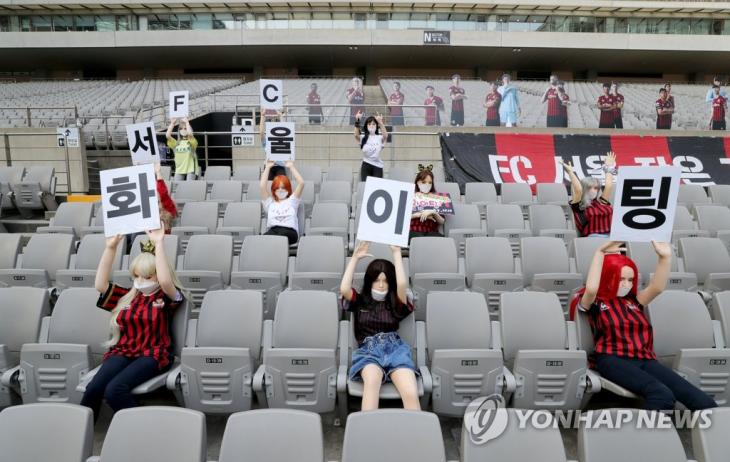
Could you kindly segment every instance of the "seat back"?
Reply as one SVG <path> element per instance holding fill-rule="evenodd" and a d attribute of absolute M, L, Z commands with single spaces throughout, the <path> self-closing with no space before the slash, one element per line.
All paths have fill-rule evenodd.
<path fill-rule="evenodd" d="M 371 411 L 353 413 L 348 416 L 342 451 L 342 462 L 369 462 L 373 461 L 392 462 L 408 461 L 431 462 L 445 462 L 445 453 L 439 420 L 435 414 L 429 412 L 398 409 L 380 409 Z"/>
<path fill-rule="evenodd" d="M 251 181 L 255 182 L 259 180 L 260 176 L 260 168 L 257 166 L 240 165 L 235 167 L 232 179 L 235 180 L 244 182 Z"/>
<path fill-rule="evenodd" d="M 421 273 L 458 273 L 458 257 L 456 245 L 453 239 L 446 237 L 418 237 L 412 239 L 410 245 L 409 258 L 410 272 L 412 276 Z"/>
<path fill-rule="evenodd" d="M 83 202 L 65 202 L 60 204 L 57 210 L 52 223 L 55 226 L 71 227 L 76 235 L 79 235 L 82 228 L 90 225 L 92 219 L 93 207 L 93 203 Z"/>
<path fill-rule="evenodd" d="M 530 283 L 536 274 L 547 273 L 570 273 L 570 264 L 567 252 L 563 240 L 551 237 L 527 237 L 521 239 L 521 254 L 522 272 L 526 284 Z"/>
<path fill-rule="evenodd" d="M 514 273 L 515 267 L 512 251 L 509 240 L 503 237 L 474 237 L 466 239 L 465 265 L 467 278 L 470 282 L 473 275 L 481 273 Z M 485 255 L 489 255 L 489 258 L 484 258 Z"/>
<path fill-rule="evenodd" d="M 439 193 L 446 193 L 450 196 L 452 203 L 457 203 L 461 202 L 461 195 L 459 183 L 451 182 L 443 182 L 437 184 L 437 189 Z"/>
<path fill-rule="evenodd" d="M 343 181 L 347 182 L 352 185 L 353 178 L 353 174 L 352 170 L 348 167 L 336 166 L 330 165 L 326 173 L 326 178 L 325 178 L 327 182 L 338 181 Z"/>
<path fill-rule="evenodd" d="M 608 238 L 596 237 L 578 237 L 573 242 L 573 248 L 577 272 L 581 274 L 584 278 L 587 277 L 589 267 L 595 252 L 599 247 L 608 241 Z"/>
<path fill-rule="evenodd" d="M 110 329 L 110 313 L 95 306 L 100 294 L 93 288 L 70 288 L 61 292 L 55 305 L 50 319 L 48 335 L 48 343 L 63 343 L 89 345 L 94 359 L 94 364 L 99 364 L 107 348 L 102 345 L 109 339 Z"/>
<path fill-rule="evenodd" d="M 336 236 L 303 236 L 299 241 L 295 266 L 296 273 L 305 272 L 317 272 L 342 273 L 344 269 L 344 265 L 345 257 L 343 244 L 340 238 Z"/>
<path fill-rule="evenodd" d="M 538 236 L 541 230 L 550 229 L 567 229 L 567 223 L 564 212 L 561 206 L 552 204 L 535 204 L 529 206 L 529 210 L 528 214 L 529 218 L 530 226 L 534 235 Z"/>
<path fill-rule="evenodd" d="M 709 231 L 713 236 L 719 231 L 730 231 L 730 208 L 720 205 L 698 205 L 695 208 L 699 229 Z"/>
<path fill-rule="evenodd" d="M 51 193 L 52 186 L 55 170 L 53 167 L 39 166 L 28 167 L 25 177 L 22 179 L 22 183 L 39 183 L 42 192 Z"/>
<path fill-rule="evenodd" d="M 22 235 L 18 234 L 0 233 L 0 269 L 10 269 L 15 268 L 18 255 L 21 250 L 21 241 Z"/>
<path fill-rule="evenodd" d="M 151 461 L 166 462 L 205 462 L 207 453 L 205 415 L 197 411 L 167 406 L 146 406 L 122 410 L 115 413 L 105 437 L 101 452 L 100 459 L 105 462 Z"/>
<path fill-rule="evenodd" d="M 694 230 L 698 228 L 697 223 L 693 219 L 691 214 L 685 205 L 677 205 L 675 213 L 675 219 L 673 225 L 673 230 Z"/>
<path fill-rule="evenodd" d="M 710 203 L 710 200 L 703 186 L 694 184 L 680 184 L 678 196 L 678 203 L 681 204 L 691 206 Z"/>
<path fill-rule="evenodd" d="M 249 227 L 253 228 L 255 234 L 259 234 L 261 222 L 261 202 L 245 201 L 247 202 L 235 202 L 227 204 L 225 212 L 223 217 L 222 226 L 227 227 Z"/>
<path fill-rule="evenodd" d="M 98 266 L 102 255 L 106 247 L 106 237 L 102 234 L 88 234 L 82 238 L 77 250 L 75 260 L 75 269 L 84 270 L 95 270 Z M 126 251 L 126 242 L 122 240 L 115 254 L 112 266 L 113 271 L 121 268 L 122 258 Z"/>
<path fill-rule="evenodd" d="M 289 409 L 261 409 L 234 414 L 228 419 L 221 444 L 218 462 L 232 462 L 241 460 L 242 453 L 251 460 L 274 462 L 288 462 L 294 460 L 302 462 L 324 462 L 324 445 L 321 418 L 318 413 Z"/>
<path fill-rule="evenodd" d="M 0 355 L 0 369 L 4 368 L 1 363 L 5 360 L 5 366 L 10 367 L 17 365 L 22 344 L 36 342 L 39 336 L 42 318 L 50 314 L 50 308 L 48 291 L 42 288 L 24 287 L 11 287 L 9 288 L 0 288 L 0 321 L 0 345 L 5 345 L 8 356 L 4 358 Z M 2 392 L 0 392 L 0 408 L 2 403 Z"/>
<path fill-rule="evenodd" d="M 167 259 L 170 264 L 171 268 L 175 268 L 178 255 L 178 236 L 172 235 L 165 235 L 163 242 Z M 140 245 L 142 241 L 147 241 L 149 238 L 145 235 L 137 235 L 135 238 L 129 250 L 129 254 L 128 263 L 131 263 L 137 255 L 141 254 L 141 249 Z"/>
<path fill-rule="evenodd" d="M 55 280 L 56 271 L 60 269 L 65 269 L 69 267 L 69 262 L 74 244 L 74 238 L 72 235 L 56 234 L 34 234 L 23 251 L 23 255 L 21 268 L 26 269 L 41 269 L 46 271 L 51 281 Z"/>
<path fill-rule="evenodd" d="M 569 199 L 565 185 L 561 183 L 538 183 L 536 186 L 536 198 L 538 203 L 543 204 L 568 204 Z"/>
<path fill-rule="evenodd" d="M 387 178 L 392 180 L 404 182 L 411 183 L 413 182 L 417 173 L 415 168 L 400 166 L 395 166 L 390 169 L 388 173 Z"/>
<path fill-rule="evenodd" d="M 525 183 L 502 183 L 500 194 L 502 204 L 528 204 L 533 202 L 533 198 L 532 191 L 529 184 Z"/>
<path fill-rule="evenodd" d="M 692 443 L 692 447 L 695 459 L 699 462 L 721 462 L 727 459 L 727 455 L 730 454 L 730 440 L 727 436 L 730 432 L 730 408 L 723 407 L 709 410 L 711 422 L 711 425 L 703 428 L 699 425 L 694 426 L 691 431 Z"/>
<path fill-rule="evenodd" d="M 298 165 L 298 169 L 301 175 L 305 182 L 310 182 L 318 186 L 322 181 L 322 171 L 321 167 L 314 165 Z"/>
<path fill-rule="evenodd" d="M 263 272 L 274 272 L 280 274 L 283 283 L 287 275 L 288 259 L 288 242 L 285 236 L 277 236 L 257 235 L 255 236 L 246 236 L 239 261 L 238 271 Z"/>
<path fill-rule="evenodd" d="M 465 184 L 465 203 L 498 203 L 498 198 L 496 189 L 493 183 L 477 182 L 469 182 Z"/>
<path fill-rule="evenodd" d="M 313 207 L 310 223 L 310 228 L 341 228 L 346 232 L 349 225 L 349 213 L 348 206 L 344 203 L 315 203 Z"/>
<path fill-rule="evenodd" d="M 516 292 L 501 294 L 500 322 L 501 334 L 505 361 L 512 362 L 519 350 L 561 350 L 566 348 L 567 342 L 567 333 L 562 308 L 556 295 L 552 293 L 532 292 Z"/>
<path fill-rule="evenodd" d="M 280 294 L 274 321 L 272 343 L 274 348 L 323 349 L 336 349 L 338 334 L 338 309 L 336 297 L 333 293 L 325 291 L 285 291 Z"/>
<path fill-rule="evenodd" d="M 180 223 L 180 227 L 197 226 L 206 228 L 208 233 L 211 234 L 215 232 L 218 220 L 218 205 L 214 202 L 188 202 L 185 206 L 181 214 Z"/>
<path fill-rule="evenodd" d="M 481 230 L 482 228 L 481 218 L 479 210 L 477 206 L 473 204 L 463 204 L 455 202 L 453 203 L 454 211 L 454 215 L 448 215 L 445 217 L 444 230 L 446 235 L 448 236 L 450 231 L 456 229 L 462 229 Z"/>
<path fill-rule="evenodd" d="M 183 260 L 183 269 L 186 271 L 210 271 L 219 272 L 223 283 L 227 285 L 229 283 L 233 256 L 233 241 L 231 236 L 210 234 L 211 235 L 195 235 L 190 238 Z"/>
<path fill-rule="evenodd" d="M 627 242 L 627 256 L 633 260 L 639 271 L 639 281 L 642 287 L 647 285 L 650 280 L 650 275 L 654 272 L 658 259 L 657 255 L 651 243 L 647 242 Z M 676 272 L 678 267 L 676 255 L 672 248 L 672 257 L 670 270 Z"/>
<path fill-rule="evenodd" d="M 486 208 L 487 231 L 488 235 L 493 235 L 496 230 L 505 229 L 525 229 L 523 214 L 519 205 L 502 203 L 504 204 L 488 204 Z"/>
<path fill-rule="evenodd" d="M 204 178 L 207 182 L 220 181 L 225 181 L 231 179 L 231 168 L 228 166 L 208 166 L 205 171 Z"/>
<path fill-rule="evenodd" d="M 241 181 L 233 180 L 218 180 L 213 182 L 210 194 L 210 201 L 220 201 L 241 202 L 243 195 L 243 185 Z"/>
<path fill-rule="evenodd" d="M 207 292 L 204 298 L 197 325 L 196 346 L 205 347 L 247 348 L 250 352 L 252 358 L 256 359 L 260 356 L 263 316 L 261 296 L 260 292 L 247 290 L 218 290 Z"/>
<path fill-rule="evenodd" d="M 726 273 L 730 272 L 730 256 L 727 249 L 719 239 L 715 238 L 693 237 L 695 238 L 684 238 L 680 239 L 679 248 L 679 252 L 683 259 L 685 270 L 696 274 L 699 283 L 705 282 L 708 276 L 713 273 Z"/>
<path fill-rule="evenodd" d="M 10 407 L 0 412 L 0 444 L 3 460 L 16 462 L 57 461 L 82 462 L 91 456 L 93 447 L 93 414 L 90 408 L 76 405 L 56 403 L 41 403 Z M 28 441 L 31 434 L 33 439 Z"/>
<path fill-rule="evenodd" d="M 728 206 L 730 206 L 730 185 L 710 185 L 709 190 L 710 196 L 713 204 Z"/>
<path fill-rule="evenodd" d="M 174 195 L 174 201 L 203 201 L 206 199 L 207 187 L 206 181 L 202 180 L 193 180 L 191 181 L 181 181 L 176 183 Z"/>
<path fill-rule="evenodd" d="M 351 198 L 351 182 L 345 181 L 333 181 L 328 179 L 328 181 L 323 182 L 320 189 L 318 202 L 341 202 L 349 205 Z"/>
<path fill-rule="evenodd" d="M 25 167 L 4 166 L 0 166 L 0 209 L 14 208 L 14 205 L 11 199 L 11 193 L 13 185 L 20 183 L 25 172 Z"/>

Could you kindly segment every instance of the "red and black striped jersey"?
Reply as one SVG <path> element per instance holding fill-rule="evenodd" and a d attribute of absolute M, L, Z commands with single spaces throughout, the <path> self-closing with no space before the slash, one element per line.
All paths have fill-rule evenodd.
<path fill-rule="evenodd" d="M 580 209 L 580 203 L 569 203 L 573 211 L 575 226 L 580 236 L 587 236 L 591 234 L 610 234 L 613 208 L 609 202 L 602 198 L 592 201 L 591 205 L 583 210 Z"/>
<path fill-rule="evenodd" d="M 657 358 L 653 348 L 653 329 L 647 318 L 642 305 L 632 296 L 616 297 L 606 300 L 596 299 L 588 310 L 589 320 L 593 334 L 596 353 L 613 355 L 626 358 L 650 360 Z"/>
<path fill-rule="evenodd" d="M 354 289 L 352 289 L 352 298 L 350 302 L 344 302 L 346 310 L 353 313 L 354 317 L 354 332 L 359 346 L 368 337 L 379 333 L 396 332 L 398 331 L 400 321 L 406 318 L 414 309 L 410 301 L 404 304 L 398 302 L 396 307 L 389 309 L 387 300 L 380 302 L 374 300 L 366 304 L 362 296 Z"/>
<path fill-rule="evenodd" d="M 550 87 L 546 92 L 545 96 L 547 104 L 547 117 L 557 116 L 561 115 L 560 105 L 560 99 L 556 88 Z"/>
<path fill-rule="evenodd" d="M 499 120 L 499 107 L 501 103 L 501 96 L 497 91 L 488 93 L 485 98 L 485 103 L 495 102 L 492 106 L 487 108 L 486 112 L 486 116 L 487 120 Z"/>
<path fill-rule="evenodd" d="M 717 95 L 712 101 L 712 121 L 725 121 L 725 115 L 727 103 L 727 99 L 721 95 Z"/>

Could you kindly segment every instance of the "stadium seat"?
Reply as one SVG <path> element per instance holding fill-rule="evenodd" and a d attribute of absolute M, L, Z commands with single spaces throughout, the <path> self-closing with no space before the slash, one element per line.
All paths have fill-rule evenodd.
<path fill-rule="evenodd" d="M 365 182 L 358 182 L 355 191 L 352 195 L 351 204 L 352 216 L 356 218 L 356 220 L 359 215 L 360 211 L 359 209 L 363 199 Z"/>
<path fill-rule="evenodd" d="M 723 241 L 726 247 L 730 247 L 730 208 L 725 206 L 713 205 L 697 205 L 695 208 L 699 229 L 704 230 L 709 232 L 710 237 L 715 237 Z"/>
<path fill-rule="evenodd" d="M 411 279 L 411 286 L 414 293 L 415 314 L 417 321 L 424 321 L 426 317 L 426 298 L 429 291 L 461 291 L 466 290 L 463 260 L 459 258 L 455 242 L 452 238 L 430 237 L 418 237 L 411 240 L 409 258 L 409 268 Z"/>
<path fill-rule="evenodd" d="M 231 236 L 207 234 L 192 236 L 176 272 L 179 280 L 192 297 L 192 301 L 198 310 L 206 292 L 210 290 L 221 290 L 229 285 L 233 256 L 233 241 Z"/>
<path fill-rule="evenodd" d="M 242 183 L 244 184 L 244 189 L 246 192 L 245 201 L 255 201 L 260 202 L 262 201 L 259 184 L 259 180 Z M 272 182 L 270 180 L 267 185 L 267 191 L 270 191 Z"/>
<path fill-rule="evenodd" d="M 416 461 L 421 462 L 445 462 L 445 450 L 439 420 L 435 414 L 429 412 L 398 409 L 380 409 L 353 413 L 348 415 L 342 450 L 342 462 L 370 462 L 374 461 L 389 462 Z"/>
<path fill-rule="evenodd" d="M 461 203 L 461 198 L 460 187 L 458 183 L 452 182 L 443 182 L 437 184 L 437 191 L 440 193 L 445 193 L 449 194 L 452 203 Z"/>
<path fill-rule="evenodd" d="M 699 288 L 707 292 L 715 292 L 725 290 L 730 290 L 730 256 L 727 249 L 719 239 L 712 238 L 695 237 L 697 238 L 682 238 L 679 242 L 679 254 L 683 259 L 685 271 L 696 274 Z"/>
<path fill-rule="evenodd" d="M 213 181 L 208 200 L 213 202 L 217 202 L 223 206 L 228 203 L 235 202 L 241 202 L 243 197 L 243 183 L 235 180 L 220 180 L 216 181 Z"/>
<path fill-rule="evenodd" d="M 210 185 L 214 184 L 214 182 L 221 181 L 226 181 L 231 180 L 231 168 L 228 166 L 208 166 L 203 177 L 204 180 Z"/>
<path fill-rule="evenodd" d="M 92 218 L 93 204 L 84 202 L 65 202 L 60 204 L 54 216 L 51 220 L 49 226 L 41 226 L 36 229 L 36 233 L 52 234 L 59 233 L 72 235 L 77 239 L 80 237 L 82 228 L 90 226 Z"/>
<path fill-rule="evenodd" d="M 730 185 L 709 185 L 709 194 L 711 198 L 714 205 L 730 206 Z"/>
<path fill-rule="evenodd" d="M 257 374 L 253 385 L 260 405 L 272 408 L 293 408 L 320 413 L 335 411 L 337 389 L 343 388 L 346 378 L 346 368 L 338 365 L 339 349 L 339 309 L 335 293 L 323 291 L 284 291 L 279 296 L 273 322 L 269 320 L 264 321 L 263 344 L 263 364 Z"/>
<path fill-rule="evenodd" d="M 316 196 L 314 183 L 310 182 L 305 182 L 301 197 L 301 203 L 300 207 L 303 207 L 305 212 L 305 217 L 310 217 L 315 200 Z M 291 184 L 294 191 L 297 186 L 295 182 Z"/>
<path fill-rule="evenodd" d="M 328 182 L 339 181 L 344 181 L 350 184 L 350 188 L 352 188 L 353 178 L 353 174 L 352 170 L 348 167 L 344 167 L 334 166 L 330 165 L 326 172 L 325 176 L 324 181 Z"/>
<path fill-rule="evenodd" d="M 532 190 L 529 184 L 525 183 L 501 183 L 500 200 L 501 204 L 513 204 L 525 207 L 533 203 L 534 201 Z"/>
<path fill-rule="evenodd" d="M 362 286 L 365 272 L 369 264 L 375 259 L 384 259 L 393 262 L 393 253 L 389 246 L 384 244 L 371 242 L 368 249 L 368 254 L 373 255 L 364 257 L 358 260 L 355 270 L 352 287 L 359 291 Z M 408 263 L 408 259 L 403 259 L 404 267 L 407 277 L 409 272 Z M 346 260 L 349 262 L 350 257 Z"/>
<path fill-rule="evenodd" d="M 234 261 L 234 266 L 231 275 L 231 288 L 254 290 L 261 292 L 263 298 L 264 314 L 264 319 L 274 319 L 277 298 L 281 291 L 286 287 L 289 261 L 288 252 L 288 242 L 285 236 L 273 236 L 258 235 L 254 236 L 245 236 L 242 249 L 236 266 Z"/>
<path fill-rule="evenodd" d="M 71 287 L 94 287 L 95 278 L 101 257 L 106 247 L 106 237 L 102 234 L 89 234 L 82 238 L 78 247 L 76 254 L 72 255 L 68 269 L 58 269 L 56 272 L 56 286 L 61 290 Z M 126 240 L 123 239 L 119 244 L 112 265 L 112 271 L 121 270 L 122 260 L 123 255 L 126 254 Z"/>
<path fill-rule="evenodd" d="M 55 201 L 56 183 L 55 169 L 51 167 L 40 166 L 28 167 L 24 177 L 20 182 L 11 184 L 14 200 L 17 208 L 22 212 L 25 210 L 55 210 L 57 206 Z"/>
<path fill-rule="evenodd" d="M 0 270 L 5 269 L 12 269 L 16 267 L 17 259 L 21 251 L 22 234 L 0 233 Z"/>
<path fill-rule="evenodd" d="M 80 238 L 88 234 L 99 234 L 104 233 L 104 216 L 100 206 L 99 206 L 94 216 L 91 221 L 91 225 L 81 227 L 80 232 Z"/>
<path fill-rule="evenodd" d="M 659 461 L 668 462 L 688 462 L 683 447 L 676 429 L 672 425 L 664 426 L 655 425 L 653 429 L 647 424 L 639 425 L 639 411 L 632 409 L 612 409 L 605 412 L 611 412 L 610 422 L 616 422 L 621 419 L 622 424 L 610 428 L 606 425 L 601 425 L 596 419 L 600 418 L 597 412 L 592 415 L 592 424 L 589 428 L 585 423 L 581 424 L 578 430 L 577 450 L 579 462 L 611 462 L 617 460 L 629 462 Z M 640 411 L 648 413 L 647 420 L 655 423 L 660 421 L 660 413 L 653 411 Z M 623 417 L 620 413 L 626 415 L 628 419 Z"/>
<path fill-rule="evenodd" d="M 533 204 L 528 207 L 528 217 L 533 236 L 556 237 L 562 239 L 568 246 L 577 236 L 576 230 L 568 228 L 568 224 L 563 210 L 560 206 L 553 204 Z"/>
<path fill-rule="evenodd" d="M 503 382 L 503 362 L 497 322 L 491 322 L 485 298 L 476 292 L 430 292 L 427 299 L 426 342 L 429 369 L 433 380 L 433 387 L 431 395 L 433 412 L 439 415 L 458 417 L 462 417 L 467 406 L 474 399 L 494 393 L 506 392 L 506 386 Z"/>
<path fill-rule="evenodd" d="M 730 408 L 725 407 L 708 410 L 711 414 L 707 417 L 710 419 L 711 425 L 704 427 L 696 424 L 691 430 L 692 447 L 695 459 L 699 462 L 722 462 L 727 459 L 727 455 L 730 454 L 730 439 L 727 437 L 730 432 Z"/>
<path fill-rule="evenodd" d="M 70 404 L 54 403 L 39 403 L 12 407 L 0 412 L 0 453 L 3 460 L 17 462 L 35 462 L 46 461 L 69 462 L 84 462 L 91 456 L 93 447 L 93 414 L 90 408 Z"/>
<path fill-rule="evenodd" d="M 679 240 L 684 237 L 710 237 L 709 231 L 703 230 L 699 230 L 698 225 L 693 219 L 693 218 L 686 206 L 681 205 L 677 205 L 673 227 L 672 238 L 672 243 L 676 246 Z"/>
<path fill-rule="evenodd" d="M 349 245 L 349 228 L 350 222 L 348 205 L 344 203 L 331 202 L 333 203 L 315 203 L 312 210 L 311 218 L 307 220 L 308 224 L 305 231 L 305 236 L 337 236 L 342 238 L 343 246 Z"/>
<path fill-rule="evenodd" d="M 459 250 L 459 255 L 464 257 L 465 247 L 465 240 L 473 237 L 486 236 L 486 230 L 481 220 L 481 215 L 477 205 L 471 204 L 462 204 L 457 202 L 453 202 L 454 214 L 445 216 L 444 231 L 445 236 L 453 238 Z"/>
<path fill-rule="evenodd" d="M 17 267 L 13 269 L 0 269 L 0 287 L 21 286 L 27 286 L 48 288 L 54 286 L 57 269 L 68 269 L 71 254 L 73 249 L 74 239 L 72 235 L 64 234 L 33 234 L 19 257 Z"/>
<path fill-rule="evenodd" d="M 130 461 L 181 462 L 205 462 L 207 453 L 206 429 L 205 416 L 201 412 L 167 406 L 145 406 L 118 411 L 113 417 L 105 436 L 100 456 L 91 458 L 86 462 L 126 462 Z"/>
<path fill-rule="evenodd" d="M 387 179 L 409 183 L 413 183 L 417 174 L 417 170 L 410 167 L 399 166 L 395 166 L 390 169 L 386 177 Z"/>
<path fill-rule="evenodd" d="M 728 404 L 730 373 L 730 349 L 725 348 L 719 328 L 715 339 L 715 330 L 709 313 L 700 295 L 696 293 L 669 290 L 663 292 L 649 304 L 647 311 L 653 329 L 654 339 L 654 350 L 659 361 L 672 369 L 709 395 L 721 406 Z"/>
<path fill-rule="evenodd" d="M 701 205 L 710 204 L 711 202 L 703 186 L 694 184 L 679 184 L 678 204 L 687 206 L 689 209 L 693 208 L 697 205 Z"/>
<path fill-rule="evenodd" d="M 557 295 L 566 313 L 569 299 L 572 292 L 584 285 L 584 280 L 581 274 L 575 272 L 571 265 L 563 240 L 555 237 L 528 237 L 521 240 L 521 264 L 525 287 L 529 290 L 545 292 L 551 292 Z"/>
<path fill-rule="evenodd" d="M 540 204 L 548 204 L 561 206 L 562 208 L 568 207 L 569 199 L 565 185 L 562 183 L 538 183 L 536 186 L 536 201 Z"/>
<path fill-rule="evenodd" d="M 178 391 L 182 397 L 182 403 L 185 407 L 198 410 L 207 414 L 227 414 L 251 409 L 253 376 L 258 366 L 261 354 L 263 311 L 261 293 L 254 291 L 232 290 L 208 291 L 203 298 L 199 318 L 189 321 L 187 345 L 182 349 L 180 365 L 168 375 L 167 385 L 170 390 Z"/>
<path fill-rule="evenodd" d="M 241 181 L 245 183 L 248 182 L 258 182 L 260 178 L 261 174 L 259 166 L 240 165 L 235 167 L 233 173 L 232 180 Z"/>
<path fill-rule="evenodd" d="M 571 322 L 566 323 L 560 301 L 554 293 L 528 292 L 502 293 L 499 317 L 504 360 L 512 375 L 508 380 L 516 380 L 516 389 L 512 396 L 512 407 L 526 409 L 575 409 L 580 408 L 586 392 L 591 390 L 587 376 L 587 359 L 586 352 L 577 349 L 569 332 L 573 327 Z"/>
<path fill-rule="evenodd" d="M 523 277 L 512 255 L 512 250 L 509 240 L 503 237 L 478 237 L 467 239 L 465 247 L 465 269 L 467 284 L 470 290 L 481 294 L 487 301 L 490 313 L 496 314 L 499 309 L 501 293 L 521 290 L 523 286 Z M 489 254 L 489 258 L 484 257 Z"/>
<path fill-rule="evenodd" d="M 496 189 L 493 183 L 477 182 L 469 182 L 465 184 L 465 191 L 464 202 L 468 204 L 473 204 L 478 206 L 482 215 L 485 216 L 486 212 L 486 206 L 489 204 L 494 204 L 498 203 L 498 198 Z"/>
<path fill-rule="evenodd" d="M 531 236 L 531 231 L 526 228 L 523 212 L 519 205 L 515 204 L 488 204 L 486 208 L 486 216 L 487 232 L 488 236 L 505 237 L 510 240 L 513 250 L 514 257 L 519 254 L 519 244 L 521 238 Z"/>
<path fill-rule="evenodd" d="M 100 295 L 94 288 L 70 288 L 61 293 L 49 318 L 43 319 L 47 329 L 42 329 L 37 343 L 31 342 L 24 344 L 21 349 L 19 366 L 11 369 L 3 376 L 3 383 L 17 384 L 18 389 L 24 403 L 43 402 L 68 402 L 78 404 L 83 394 L 75 390 L 79 382 L 90 369 L 99 364 L 106 349 L 102 344 L 109 339 L 110 325 L 110 313 L 95 306 Z"/>
<path fill-rule="evenodd" d="M 657 263 L 657 256 L 652 244 L 648 242 L 627 242 L 627 256 L 633 260 L 637 266 L 639 273 L 638 281 L 639 283 L 638 287 L 644 288 L 648 285 L 650 281 Z M 687 290 L 694 291 L 697 287 L 697 277 L 694 273 L 679 272 L 679 261 L 673 249 L 670 272 L 666 287 L 667 290 Z"/>
<path fill-rule="evenodd" d="M 133 281 L 129 269 L 129 264 L 135 257 L 141 253 L 141 249 L 140 245 L 142 241 L 148 241 L 147 235 L 137 235 L 129 249 L 129 255 L 122 256 L 122 269 L 117 271 L 113 271 L 112 279 L 114 283 L 124 287 L 132 287 Z M 178 236 L 172 235 L 165 235 L 163 242 L 165 251 L 165 255 L 171 268 L 176 268 L 179 251 Z"/>
<path fill-rule="evenodd" d="M 292 409 L 261 409 L 245 412 L 240 412 L 233 415 L 228 419 L 222 439 L 218 462 L 238 462 L 244 454 L 246 459 L 273 462 L 289 462 L 295 460 L 302 462 L 324 462 L 324 442 L 321 418 L 317 413 Z"/>
<path fill-rule="evenodd" d="M 207 188 L 207 183 L 203 180 L 194 180 L 192 181 L 181 181 L 174 183 L 174 192 L 172 196 L 173 200 L 177 203 L 179 207 L 183 207 L 187 202 L 198 202 L 206 200 Z"/>
<path fill-rule="evenodd" d="M 160 168 L 160 172 L 163 180 L 167 182 L 171 181 L 172 173 L 172 167 L 170 166 L 161 166 Z"/>
<path fill-rule="evenodd" d="M 539 421 L 546 426 L 538 428 L 528 423 L 524 428 L 519 426 L 520 419 L 515 409 L 506 408 L 502 411 L 496 411 L 505 413 L 507 420 L 505 429 L 499 436 L 481 444 L 476 444 L 470 440 L 470 431 L 465 420 L 462 425 L 461 434 L 460 453 L 462 462 L 504 461 L 509 460 L 520 461 L 567 462 L 564 445 L 559 428 L 555 425 L 554 418 L 548 411 L 537 411 L 533 416 L 540 415 Z"/>
<path fill-rule="evenodd" d="M 319 192 L 322 179 L 322 171 L 321 167 L 313 165 L 298 165 L 297 168 L 305 182 L 313 184 L 315 193 Z"/>
<path fill-rule="evenodd" d="M 338 202 L 346 204 L 348 208 L 348 217 L 349 215 L 349 210 L 352 193 L 351 183 L 344 181 L 331 181 L 330 180 L 322 182 L 317 202 L 321 203 Z"/>
<path fill-rule="evenodd" d="M 714 293 L 710 304 L 709 305 L 712 315 L 713 320 L 713 325 L 718 324 L 727 348 L 730 340 L 730 291 L 723 291 Z M 717 338 L 717 333 L 715 335 Z"/>
<path fill-rule="evenodd" d="M 598 237 L 578 237 L 573 242 L 573 253 L 575 260 L 576 268 L 577 272 L 581 274 L 584 279 L 586 278 L 590 264 L 597 249 L 608 241 L 608 238 Z"/>
<path fill-rule="evenodd" d="M 12 185 L 20 183 L 25 173 L 25 167 L 5 166 L 0 166 L 0 210 L 5 209 L 10 209 L 15 208 L 14 200 L 12 190 Z"/>
<path fill-rule="evenodd" d="M 189 202 L 182 211 L 179 224 L 178 226 L 173 226 L 171 230 L 171 234 L 178 236 L 182 251 L 185 251 L 189 240 L 193 235 L 210 234 L 214 234 L 218 225 L 218 219 L 219 213 L 217 204 L 213 202 Z"/>
<path fill-rule="evenodd" d="M 50 308 L 48 292 L 41 288 L 18 287 L 0 288 L 0 298 L 3 302 L 0 306 L 0 377 L 10 369 L 18 366 L 22 344 L 36 342 L 40 335 L 42 319 L 50 314 Z M 8 384 L 0 384 L 0 409 L 13 404 L 18 404 L 17 394 L 8 386 L 10 378 L 8 376 Z"/>
<path fill-rule="evenodd" d="M 290 267 L 289 288 L 295 290 L 325 290 L 339 293 L 339 287 L 344 270 L 345 250 L 341 239 L 337 236 L 303 236 L 299 241 L 297 256 L 293 258 Z"/>
<path fill-rule="evenodd" d="M 216 234 L 229 235 L 233 237 L 233 248 L 236 255 L 240 254 L 244 238 L 250 235 L 259 235 L 261 228 L 261 202 L 236 202 L 227 204 L 221 224 L 216 228 Z"/>

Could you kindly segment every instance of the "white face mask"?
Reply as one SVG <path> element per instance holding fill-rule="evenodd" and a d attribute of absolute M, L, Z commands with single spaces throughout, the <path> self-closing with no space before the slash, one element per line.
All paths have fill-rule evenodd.
<path fill-rule="evenodd" d="M 598 195 L 598 191 L 596 190 L 591 190 L 590 192 L 589 190 L 588 196 L 590 200 L 594 200 L 596 199 Z"/>
<path fill-rule="evenodd" d="M 148 295 L 153 293 L 159 289 L 159 283 L 153 281 L 148 279 L 140 278 L 134 279 L 134 288 L 139 291 L 145 295 Z"/>
<path fill-rule="evenodd" d="M 283 200 L 287 198 L 288 196 L 288 191 L 280 189 L 278 190 L 276 190 L 275 194 L 279 200 Z"/>
<path fill-rule="evenodd" d="M 424 183 L 418 183 L 418 188 L 420 192 L 426 194 L 430 192 L 432 188 L 432 184 Z"/>
<path fill-rule="evenodd" d="M 183 129 L 184 130 L 179 130 L 179 133 L 181 137 L 187 137 L 188 135 L 188 134 L 187 130 Z"/>
<path fill-rule="evenodd" d="M 376 130 L 377 130 L 377 126 L 369 125 L 367 126 L 369 134 L 375 134 Z"/>
<path fill-rule="evenodd" d="M 619 286 L 617 293 L 618 298 L 619 297 L 624 297 L 629 294 L 632 288 L 633 284 L 631 284 L 627 286 Z"/>
<path fill-rule="evenodd" d="M 371 289 L 371 295 L 373 299 L 374 300 L 379 302 L 384 301 L 388 293 L 388 291 L 378 291 L 372 288 Z"/>

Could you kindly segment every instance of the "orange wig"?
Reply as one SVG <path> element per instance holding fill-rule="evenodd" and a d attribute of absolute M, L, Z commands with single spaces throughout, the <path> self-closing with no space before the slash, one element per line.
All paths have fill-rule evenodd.
<path fill-rule="evenodd" d="M 282 188 L 286 189 L 290 197 L 292 193 L 292 187 L 290 181 L 287 176 L 283 175 L 278 175 L 273 179 L 271 187 L 271 191 L 272 197 L 275 201 L 279 200 L 275 193 L 276 189 Z"/>

